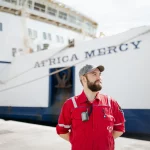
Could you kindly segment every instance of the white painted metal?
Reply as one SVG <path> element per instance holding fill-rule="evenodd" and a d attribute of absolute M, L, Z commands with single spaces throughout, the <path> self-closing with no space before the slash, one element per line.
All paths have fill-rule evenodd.
<path fill-rule="evenodd" d="M 150 32 L 150 27 L 142 27 L 130 30 L 121 34 L 116 35 L 111 37 L 106 37 L 102 39 L 97 39 L 81 43 L 73 48 L 70 48 L 60 53 L 52 58 L 55 59 L 55 63 L 51 60 L 49 58 L 60 49 L 55 49 L 51 50 L 43 51 L 29 55 L 24 56 L 16 57 L 11 66 L 10 70 L 9 79 L 27 70 L 36 66 L 35 68 L 25 74 L 14 79 L 9 82 L 4 86 L 0 86 L 0 90 L 16 85 L 21 84 L 40 77 L 49 73 L 49 68 L 65 67 L 68 66 L 75 65 L 75 94 L 79 94 L 82 90 L 82 86 L 79 80 L 78 72 L 81 67 L 86 64 L 92 64 L 97 65 L 101 64 L 105 66 L 105 70 L 102 74 L 103 80 L 103 88 L 102 92 L 107 94 L 111 96 L 116 99 L 123 108 L 148 109 L 150 108 L 150 104 L 149 100 L 150 94 L 149 90 L 150 82 L 149 56 L 150 56 L 149 46 Z M 48 103 L 49 99 L 49 76 L 32 83 L 9 90 L 4 92 L 0 92 L 0 106 L 7 106 L 46 107 Z M 116 52 L 109 47 L 116 46 Z M 42 64 L 41 65 L 41 60 L 45 60 L 49 59 Z M 57 63 L 58 57 L 61 60 L 61 63 Z M 106 48 L 101 51 L 101 55 L 99 52 L 99 49 L 103 49 L 101 48 Z M 36 67 L 37 62 L 41 67 Z M 91 58 L 89 58 L 89 54 L 91 54 Z M 84 62 L 77 64 L 82 61 Z M 64 59 L 65 62 L 62 61 Z M 122 49 L 123 51 L 119 50 Z"/>

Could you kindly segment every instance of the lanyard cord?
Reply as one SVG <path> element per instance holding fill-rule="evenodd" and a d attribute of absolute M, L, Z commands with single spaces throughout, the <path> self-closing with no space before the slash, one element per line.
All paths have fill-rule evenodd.
<path fill-rule="evenodd" d="M 88 115 L 89 116 L 90 116 L 93 110 L 93 105 L 91 104 L 89 108 Z"/>

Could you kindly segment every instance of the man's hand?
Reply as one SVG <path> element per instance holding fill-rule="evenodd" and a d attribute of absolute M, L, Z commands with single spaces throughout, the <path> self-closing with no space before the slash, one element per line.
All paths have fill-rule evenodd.
<path fill-rule="evenodd" d="M 59 136 L 65 140 L 69 141 L 70 132 L 69 134 L 69 132 L 65 134 L 59 134 Z"/>
<path fill-rule="evenodd" d="M 112 134 L 114 138 L 115 139 L 119 137 L 124 133 L 122 132 L 113 130 Z"/>

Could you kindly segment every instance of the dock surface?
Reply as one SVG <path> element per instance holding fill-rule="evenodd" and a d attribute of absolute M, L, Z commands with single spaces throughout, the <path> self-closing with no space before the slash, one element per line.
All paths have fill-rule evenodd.
<path fill-rule="evenodd" d="M 53 127 L 38 125 L 13 121 L 8 121 L 0 120 L 0 150 L 48 150 L 68 150 L 72 149 L 70 143 L 62 139 L 56 134 L 55 127 Z M 121 137 L 119 137 L 119 138 L 115 140 L 116 146 L 115 150 L 150 150 L 150 141 L 139 140 Z"/>

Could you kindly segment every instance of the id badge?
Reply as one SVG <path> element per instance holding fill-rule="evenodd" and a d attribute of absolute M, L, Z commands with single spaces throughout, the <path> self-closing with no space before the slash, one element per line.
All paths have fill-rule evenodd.
<path fill-rule="evenodd" d="M 81 115 L 82 121 L 86 121 L 89 120 L 88 112 L 82 112 Z"/>

